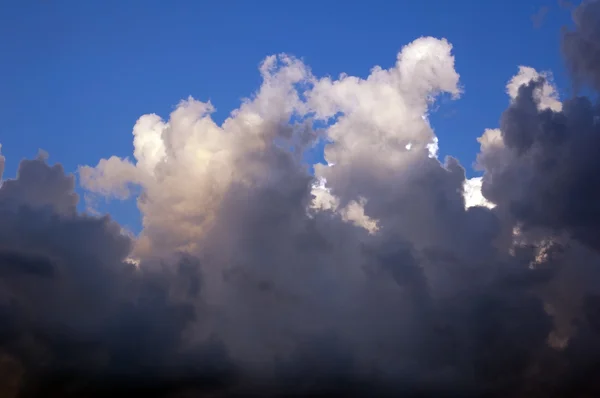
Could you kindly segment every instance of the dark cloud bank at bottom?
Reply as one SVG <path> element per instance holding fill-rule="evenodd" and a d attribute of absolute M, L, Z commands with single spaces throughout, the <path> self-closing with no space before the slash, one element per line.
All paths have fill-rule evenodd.
<path fill-rule="evenodd" d="M 257 371 L 234 359 L 218 327 L 199 343 L 189 336 L 202 322 L 203 267 L 211 260 L 182 254 L 167 261 L 136 266 L 126 261 L 133 243 L 110 218 L 78 214 L 73 176 L 65 175 L 61 165 L 50 166 L 43 157 L 21 162 L 17 179 L 5 181 L 0 188 L 0 397 L 236 397 L 256 396 L 583 397 L 600 396 L 600 296 L 594 288 L 600 281 L 600 179 L 598 106 L 586 97 L 566 101 L 562 112 L 538 111 L 533 93 L 540 81 L 522 87 L 516 100 L 502 116 L 501 128 L 510 162 L 494 163 L 499 157 L 482 155 L 479 162 L 485 171 L 483 193 L 498 206 L 493 210 L 474 208 L 464 211 L 457 189 L 464 180 L 464 170 L 452 159 L 443 168 L 431 159 L 418 183 L 422 194 L 439 195 L 446 213 L 438 217 L 478 244 L 449 250 L 452 242 L 415 250 L 405 230 L 387 234 L 385 239 L 356 239 L 375 279 L 383 273 L 405 290 L 403 301 L 410 303 L 409 309 L 398 307 L 398 321 L 377 315 L 378 306 L 367 307 L 370 317 L 335 324 L 311 335 L 297 338 L 290 354 L 273 359 L 268 371 Z M 598 88 L 600 36 L 598 26 L 600 2 L 585 3 L 576 12 L 578 28 L 564 35 L 565 56 L 577 80 Z M 533 270 L 526 265 L 541 253 L 540 247 L 522 247 L 490 277 L 479 280 L 463 265 L 496 260 L 495 252 L 483 253 L 488 244 L 518 223 L 525 233 L 552 238 L 543 248 L 545 256 Z M 310 178 L 290 168 L 288 182 L 296 188 L 288 206 L 280 196 L 276 207 L 263 206 L 273 193 L 253 192 L 254 198 L 243 210 L 282 229 L 281 212 L 306 202 L 310 195 Z M 451 297 L 437 298 L 429 290 L 423 263 L 451 264 L 447 283 L 463 280 Z M 299 221 L 304 231 L 336 231 L 351 237 L 354 229 L 328 212 Z M 329 255 L 333 243 L 322 233 L 317 240 L 282 232 L 283 238 L 294 237 L 312 253 Z M 367 350 L 388 360 L 368 368 L 355 343 L 364 337 Z M 563 327 L 570 340 L 565 348 L 552 347 L 548 340 L 554 329 Z M 255 294 L 272 294 L 276 288 L 266 280 L 255 285 Z M 253 230 L 259 252 L 270 249 Z M 386 325 L 396 337 L 384 338 Z M 573 317 L 560 317 L 573 308 Z M 378 337 L 388 345 L 378 348 Z M 277 318 L 268 318 L 276 328 Z"/>

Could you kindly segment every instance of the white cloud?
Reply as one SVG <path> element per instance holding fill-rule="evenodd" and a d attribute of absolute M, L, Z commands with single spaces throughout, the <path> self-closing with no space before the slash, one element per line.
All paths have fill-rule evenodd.
<path fill-rule="evenodd" d="M 214 109 L 213 105 L 190 98 L 181 102 L 166 121 L 152 113 L 139 118 L 133 130 L 134 140 L 134 162 L 114 157 L 100 161 L 96 167 L 81 167 L 80 172 L 82 185 L 91 192 L 121 198 L 129 197 L 131 184 L 140 185 L 143 193 L 137 202 L 143 218 L 143 231 L 137 247 L 142 252 L 152 251 L 194 250 L 195 244 L 210 225 L 220 201 L 231 184 L 267 183 L 277 174 L 263 169 L 259 163 L 249 164 L 242 170 L 237 164 L 245 154 L 259 151 L 276 138 L 300 141 L 305 140 L 305 129 L 289 126 L 288 121 L 293 113 L 304 111 L 295 84 L 311 79 L 310 73 L 301 61 L 285 55 L 267 57 L 260 68 L 264 83 L 252 98 L 248 99 L 219 127 L 210 116 Z"/>
<path fill-rule="evenodd" d="M 399 195 L 409 189 L 407 185 L 423 171 L 423 163 L 430 159 L 437 164 L 438 140 L 429 123 L 427 116 L 429 108 L 438 94 L 446 92 L 456 98 L 460 95 L 459 76 L 454 67 L 454 58 L 451 52 L 452 46 L 445 40 L 423 37 L 402 48 L 393 67 L 386 69 L 376 66 L 365 79 L 342 74 L 337 80 L 329 78 L 318 79 L 308 94 L 308 103 L 317 118 L 331 121 L 325 133 L 329 143 L 325 148 L 325 158 L 328 163 L 335 164 L 334 168 L 319 165 L 315 165 L 315 175 L 320 178 L 325 178 L 342 208 L 351 203 L 356 207 L 362 202 L 368 204 L 361 210 L 374 222 L 379 223 L 381 215 L 372 213 L 373 209 L 382 207 L 376 201 Z"/>
<path fill-rule="evenodd" d="M 411 150 L 420 150 L 436 142 L 436 138 L 425 116 L 434 96 L 441 92 L 448 92 L 455 96 L 460 94 L 458 83 L 459 76 L 454 69 L 454 58 L 451 54 L 451 45 L 446 41 L 428 37 L 418 39 L 403 48 L 398 55 L 396 65 L 389 69 L 374 67 L 366 79 L 343 75 L 337 80 L 326 78 L 318 80 L 309 94 L 309 104 L 316 112 L 316 118 L 327 119 L 337 117 L 334 124 L 328 128 L 327 137 L 334 143 L 327 146 L 325 153 L 327 162 L 342 166 L 347 163 L 376 154 L 378 162 L 394 167 L 400 166 L 405 159 L 405 151 L 400 150 L 411 144 Z"/>
<path fill-rule="evenodd" d="M 350 201 L 345 207 L 340 208 L 338 199 L 334 196 L 326 185 L 326 180 L 323 178 L 319 178 L 317 183 L 313 185 L 312 194 L 314 197 L 311 208 L 318 210 L 329 210 L 337 212 L 341 215 L 343 220 L 351 222 L 365 229 L 371 233 L 375 233 L 378 229 L 376 220 L 373 220 L 364 213 L 364 206 L 366 202 L 365 198 L 361 198 L 357 201 Z"/>
<path fill-rule="evenodd" d="M 240 166 L 241 159 L 282 140 L 301 148 L 311 143 L 317 136 L 309 124 L 289 125 L 290 117 L 295 114 L 301 117 L 312 114 L 319 119 L 337 118 L 325 133 L 332 143 L 327 145 L 325 152 L 327 162 L 337 166 L 328 168 L 336 175 L 349 173 L 348 165 L 361 163 L 363 158 L 376 162 L 368 173 L 373 173 L 382 168 L 399 172 L 424 154 L 435 157 L 437 150 L 437 140 L 426 117 L 427 111 L 437 93 L 446 92 L 458 97 L 460 90 L 450 44 L 446 41 L 428 37 L 419 39 L 404 47 L 398 55 L 396 65 L 387 71 L 375 66 L 367 79 L 343 75 L 338 80 L 315 78 L 301 61 L 285 54 L 267 57 L 260 67 L 263 83 L 257 93 L 247 100 L 219 127 L 209 115 L 215 110 L 212 105 L 191 98 L 181 102 L 166 121 L 154 114 L 141 116 L 133 128 L 134 144 L 133 161 L 114 157 L 101 160 L 96 167 L 82 167 L 79 171 L 83 187 L 93 193 L 120 198 L 131 196 L 131 185 L 139 185 L 143 192 L 137 202 L 143 218 L 143 231 L 138 242 L 138 251 L 195 250 L 196 242 L 210 226 L 220 202 L 232 184 L 276 184 L 277 170 L 264 169 L 264 164 L 247 162 Z M 373 230 L 376 222 L 363 213 L 368 198 L 358 195 L 353 197 L 325 199 L 345 218 Z M 344 194 L 338 178 L 333 178 L 337 193 Z M 317 164 L 317 177 L 321 177 L 322 168 Z M 404 149 L 410 143 L 411 151 Z"/>
<path fill-rule="evenodd" d="M 506 90 L 512 101 L 517 97 L 519 88 L 534 80 L 540 79 L 544 79 L 543 85 L 535 90 L 534 93 L 535 98 L 539 101 L 539 107 L 541 110 L 546 109 L 551 109 L 555 111 L 560 111 L 562 108 L 562 104 L 559 99 L 557 90 L 553 83 L 552 74 L 549 72 L 538 72 L 533 68 L 525 66 L 519 66 L 519 72 L 507 83 Z"/>
<path fill-rule="evenodd" d="M 482 179 L 481 177 L 473 177 L 473 178 L 465 180 L 464 187 L 465 207 L 467 208 L 477 206 L 481 206 L 489 208 L 495 207 L 495 205 L 487 200 L 485 198 L 481 193 Z"/>

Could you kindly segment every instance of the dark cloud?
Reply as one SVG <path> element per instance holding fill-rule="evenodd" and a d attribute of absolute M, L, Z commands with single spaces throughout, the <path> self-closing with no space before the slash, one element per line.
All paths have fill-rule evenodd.
<path fill-rule="evenodd" d="M 544 79 L 540 78 L 520 87 L 517 97 L 502 116 L 500 125 L 503 140 L 510 154 L 510 162 L 496 164 L 492 153 L 480 154 L 480 162 L 486 171 L 483 187 L 484 196 L 508 209 L 524 228 L 537 227 L 548 228 L 555 232 L 567 232 L 575 238 L 595 248 L 600 248 L 599 232 L 600 222 L 600 176 L 600 161 L 596 153 L 600 146 L 600 106 L 588 97 L 577 97 L 564 101 L 562 110 L 540 109 L 540 99 L 533 94 L 545 84 Z M 586 2 L 575 11 L 575 17 L 578 22 L 578 30 L 565 33 L 563 45 L 567 61 L 576 77 L 595 86 L 600 63 L 594 60 L 593 46 L 598 46 L 600 39 L 593 31 L 599 29 L 591 22 L 600 15 L 600 2 Z M 584 42 L 591 47 L 583 49 Z"/>
<path fill-rule="evenodd" d="M 531 378 L 527 383 L 527 390 L 534 396 L 597 396 L 600 387 L 592 376 L 598 369 L 598 330 L 594 319 L 597 308 L 598 259 L 600 224 L 600 190 L 600 165 L 597 154 L 600 144 L 600 107 L 594 98 L 580 96 L 565 100 L 560 109 L 544 107 L 539 94 L 546 81 L 540 77 L 520 87 L 518 94 L 501 118 L 500 125 L 502 144 L 484 145 L 478 160 L 485 172 L 483 179 L 483 194 L 498 206 L 493 211 L 507 221 L 512 219 L 521 231 L 521 236 L 531 238 L 536 242 L 546 241 L 546 246 L 539 252 L 543 258 L 543 263 L 534 266 L 546 268 L 550 279 L 536 288 L 544 299 L 546 310 L 554 319 L 555 329 L 549 340 L 557 341 L 569 335 L 567 347 L 554 351 L 545 348 L 539 351 L 537 363 L 529 372 Z M 600 39 L 598 32 L 599 2 L 585 2 L 573 12 L 577 29 L 563 34 L 563 51 L 574 80 L 578 85 L 597 90 L 600 67 L 596 55 Z"/>
<path fill-rule="evenodd" d="M 75 182 L 74 175 L 66 176 L 60 163 L 49 168 L 43 161 L 46 157 L 44 153 L 40 153 L 36 160 L 25 160 L 21 162 L 16 179 L 4 181 L 0 193 L 0 199 L 5 207 L 10 205 L 15 206 L 24 205 L 39 208 L 47 206 L 51 207 L 53 212 L 64 214 L 74 214 L 78 200 L 78 195 L 74 192 Z"/>
<path fill-rule="evenodd" d="M 0 340 L 0 350 L 8 375 L 0 388 L 13 389 L 19 385 L 17 397 L 60 396 L 105 396 L 143 393 L 148 396 L 164 396 L 174 385 L 192 388 L 209 387 L 233 374 L 226 355 L 217 341 L 209 341 L 180 353 L 178 348 L 183 344 L 182 333 L 195 317 L 195 308 L 184 299 L 197 297 L 200 286 L 197 260 L 182 257 L 167 273 L 164 265 L 141 271 L 125 260 L 131 249 L 130 239 L 121 233 L 120 227 L 107 217 L 97 218 L 76 214 L 73 176 L 66 176 L 59 165 L 50 166 L 41 158 L 21 162 L 17 179 L 6 181 L 0 188 Z M 169 291 L 175 286 L 179 289 L 181 300 L 171 300 Z"/>
<path fill-rule="evenodd" d="M 522 87 L 516 100 L 502 116 L 501 127 L 505 144 L 514 155 L 511 162 L 500 168 L 491 169 L 484 177 L 483 192 L 489 199 L 510 209 L 512 215 L 527 227 L 543 227 L 558 231 L 568 231 L 574 237 L 600 249 L 597 238 L 600 218 L 599 201 L 600 197 L 598 172 L 600 164 L 595 149 L 600 147 L 600 129 L 598 108 L 586 97 L 575 98 L 564 102 L 562 111 L 556 112 L 549 109 L 538 111 L 537 103 L 532 94 L 534 89 L 543 83 L 539 81 Z"/>
<path fill-rule="evenodd" d="M 579 85 L 584 84 L 590 84 L 595 90 L 600 90 L 600 2 L 596 0 L 586 0 L 573 11 L 573 19 L 577 28 L 571 31 L 565 31 L 563 35 L 562 48 L 568 67 L 573 75 L 575 84 Z"/>
<path fill-rule="evenodd" d="M 276 156 L 280 169 L 288 169 L 286 181 L 263 189 L 240 187 L 223 200 L 222 235 L 215 228 L 204 260 L 182 254 L 167 262 L 147 261 L 137 267 L 126 261 L 132 244 L 113 221 L 66 211 L 73 203 L 72 178 L 40 158 L 22 163 L 18 178 L 1 186 L 0 266 L 0 345 L 6 377 L 1 388 L 17 397 L 119 396 L 186 397 L 212 392 L 218 396 L 315 396 L 350 395 L 373 396 L 496 396 L 496 391 L 514 391 L 522 388 L 522 374 L 531 364 L 531 356 L 543 348 L 553 322 L 530 287 L 539 285 L 526 268 L 515 265 L 502 277 L 495 266 L 480 264 L 496 251 L 489 245 L 498 228 L 493 213 L 480 207 L 464 212 L 457 188 L 464 179 L 464 171 L 451 159 L 444 170 L 433 167 L 416 180 L 412 195 L 437 198 L 426 206 L 440 207 L 441 223 L 454 222 L 465 227 L 451 245 L 433 245 L 449 238 L 443 232 L 424 241 L 407 236 L 408 230 L 385 224 L 394 233 L 371 238 L 362 230 L 325 211 L 308 218 L 304 209 L 310 194 L 310 181 L 302 170 Z M 221 257 L 235 247 L 247 256 L 228 272 L 226 322 L 207 329 L 206 324 L 215 321 L 203 299 L 205 265 L 218 266 Z M 368 277 L 357 286 L 328 273 L 334 260 L 353 262 L 341 256 L 349 249 Z M 29 192 L 40 192 L 40 183 L 51 186 L 47 200 L 34 200 Z M 433 282 L 444 267 L 449 287 L 444 291 Z M 267 368 L 246 363 L 254 355 L 266 355 Z M 286 335 L 292 350 L 268 348 Z M 291 244 L 297 259 L 273 249 Z M 276 269 L 285 263 L 287 273 L 278 274 Z M 277 328 L 289 329 L 281 335 Z"/>

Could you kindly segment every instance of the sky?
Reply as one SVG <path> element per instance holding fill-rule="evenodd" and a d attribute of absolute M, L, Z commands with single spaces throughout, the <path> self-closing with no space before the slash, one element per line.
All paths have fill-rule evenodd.
<path fill-rule="evenodd" d="M 132 152 L 131 130 L 139 115 L 152 112 L 166 118 L 180 100 L 189 96 L 202 100 L 210 100 L 216 109 L 214 120 L 223 121 L 242 99 L 252 94 L 260 82 L 258 66 L 265 56 L 284 52 L 302 58 L 318 76 L 348 74 L 365 78 L 373 66 L 390 67 L 402 45 L 424 35 L 447 38 L 452 44 L 464 93 L 459 101 L 440 101 L 438 110 L 431 113 L 431 122 L 440 140 L 440 157 L 451 154 L 460 160 L 469 176 L 479 174 L 471 167 L 479 147 L 476 139 L 484 129 L 498 126 L 499 112 L 507 103 L 504 87 L 520 65 L 551 71 L 562 93 L 570 91 L 558 45 L 548 45 L 548 37 L 559 37 L 561 26 L 571 25 L 569 10 L 550 0 L 521 1 L 517 0 L 472 2 L 436 0 L 393 2 L 379 0 L 370 2 L 306 1 L 300 5 L 268 0 L 255 3 L 242 1 L 183 1 L 171 7 L 160 1 L 28 1 L 3 1 L 0 19 L 0 50 L 6 60 L 0 64 L 0 114 L 4 127 L 1 134 L 2 152 L 13 161 L 7 162 L 5 176 L 14 176 L 20 159 L 33 156 L 41 148 L 69 171 L 111 155 L 126 156 Z M 135 202 L 99 202 L 98 211 L 108 211 L 136 234 L 141 228 Z M 322 145 L 308 155 L 308 163 L 322 162 Z M 545 16 L 536 24 L 534 16 Z"/>
<path fill-rule="evenodd" d="M 144 397 L 148 398 L 337 396 L 352 397 L 586 398 L 600 395 L 600 177 L 600 0 L 552 3 L 540 1 L 271 2 L 38 1 L 0 2 L 0 296 L 0 398 Z"/>

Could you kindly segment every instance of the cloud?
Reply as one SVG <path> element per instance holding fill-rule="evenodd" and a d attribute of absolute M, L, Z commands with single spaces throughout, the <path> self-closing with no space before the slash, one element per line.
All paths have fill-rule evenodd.
<path fill-rule="evenodd" d="M 576 27 L 574 30 L 568 30 L 563 33 L 562 42 L 562 49 L 567 65 L 573 76 L 575 85 L 589 84 L 596 90 L 600 90 L 600 72 L 597 65 L 600 61 L 600 28 L 600 3 L 596 0 L 586 0 L 578 7 L 573 10 L 573 17 Z"/>
<path fill-rule="evenodd" d="M 300 61 L 286 55 L 266 58 L 260 68 L 264 81 L 260 89 L 237 110 L 220 127 L 213 122 L 209 114 L 214 111 L 213 105 L 190 98 L 181 102 L 166 122 L 155 114 L 141 116 L 133 129 L 135 162 L 114 157 L 102 161 L 94 168 L 84 167 L 79 171 L 83 186 L 95 193 L 122 198 L 129 196 L 131 184 L 139 185 L 144 191 L 138 202 L 143 218 L 144 232 L 138 247 L 142 256 L 152 247 L 152 252 L 167 253 L 176 250 L 193 250 L 214 222 L 215 213 L 228 190 L 237 185 L 259 184 L 276 186 L 276 179 L 285 177 L 283 169 L 280 173 L 271 172 L 268 162 L 286 161 L 280 154 L 262 155 L 275 139 L 286 145 L 298 145 L 297 152 L 310 138 L 311 131 L 301 123 L 289 125 L 290 118 L 301 111 L 300 95 L 294 87 L 310 78 L 310 73 Z"/>
<path fill-rule="evenodd" d="M 539 9 L 536 13 L 531 16 L 532 23 L 535 28 L 540 28 L 542 25 L 549 11 L 549 7 L 545 6 L 543 6 L 539 8 Z"/>
<path fill-rule="evenodd" d="M 130 238 L 122 234 L 119 226 L 107 217 L 100 218 L 77 214 L 75 208 L 74 177 L 65 175 L 60 165 L 49 166 L 43 157 L 21 162 L 17 179 L 6 181 L 0 188 L 0 211 L 2 219 L 0 236 L 0 356 L 17 370 L 0 388 L 19 386 L 19 397 L 42 396 L 68 396 L 70 388 L 85 396 L 102 395 L 102 389 L 121 391 L 131 382 L 132 394 L 139 388 L 161 388 L 176 381 L 184 385 L 201 387 L 204 382 L 187 380 L 189 374 L 210 375 L 211 379 L 219 378 L 219 369 L 212 375 L 213 362 L 204 370 L 194 370 L 188 362 L 193 360 L 196 367 L 208 355 L 226 363 L 226 356 L 219 353 L 218 343 L 197 344 L 180 353 L 179 348 L 185 344 L 182 333 L 195 315 L 191 304 L 186 304 L 186 298 L 197 296 L 197 261 L 183 256 L 167 269 L 159 264 L 136 268 L 126 261 L 132 245 Z"/>
<path fill-rule="evenodd" d="M 436 95 L 447 92 L 458 98 L 460 91 L 458 84 L 459 76 L 454 69 L 454 58 L 451 53 L 452 47 L 447 41 L 421 37 L 403 48 L 398 55 L 396 65 L 387 70 L 375 66 L 366 80 L 343 75 L 337 80 L 325 78 L 318 81 L 309 95 L 309 103 L 315 110 L 317 118 L 329 120 L 331 125 L 327 129 L 327 137 L 331 142 L 325 149 L 325 157 L 328 163 L 335 163 L 334 167 L 315 166 L 317 176 L 326 178 L 336 196 L 340 197 L 342 205 L 358 195 L 374 194 L 372 184 L 392 170 L 403 170 L 418 161 L 429 162 L 420 156 L 438 141 L 426 118 L 428 109 Z"/>
<path fill-rule="evenodd" d="M 86 194 L 122 199 L 136 195 L 144 226 L 139 236 L 133 238 L 109 217 L 78 213 L 74 176 L 66 174 L 60 165 L 49 165 L 47 155 L 21 162 L 17 177 L 0 185 L 0 388 L 4 397 L 123 396 L 186 397 L 209 393 L 218 396 L 362 395 L 367 396 L 583 396 L 598 387 L 592 375 L 598 353 L 598 280 L 600 271 L 595 197 L 597 109 L 584 97 L 560 101 L 550 75 L 523 66 L 507 85 L 509 100 L 498 128 L 484 131 L 477 163 L 484 176 L 467 180 L 464 168 L 452 156 L 440 161 L 433 151 L 438 141 L 426 115 L 440 95 L 458 99 L 462 91 L 451 46 L 446 40 L 423 36 L 402 48 L 391 68 L 374 67 L 365 79 L 352 76 L 318 77 L 300 60 L 285 54 L 267 57 L 260 66 L 263 84 L 219 125 L 212 120 L 213 104 L 188 97 L 165 119 L 153 114 L 140 116 L 133 129 L 133 158 L 111 157 L 77 171 Z M 313 176 L 302 160 L 304 151 L 324 139 L 326 165 L 316 165 Z"/>
<path fill-rule="evenodd" d="M 572 9 L 575 7 L 570 1 L 566 0 L 558 0 L 558 3 L 559 7 L 568 9 Z"/>
<path fill-rule="evenodd" d="M 533 90 L 533 95 L 538 105 L 536 106 L 541 110 L 550 109 L 557 112 L 562 110 L 562 105 L 558 97 L 557 91 L 553 83 L 551 72 L 538 72 L 533 68 L 525 66 L 519 66 L 519 72 L 507 83 L 506 90 L 512 102 L 514 102 L 518 96 L 520 88 L 524 85 L 535 80 L 540 80 L 540 85 Z"/>
<path fill-rule="evenodd" d="M 495 205 L 486 199 L 481 192 L 482 182 L 482 177 L 475 177 L 466 180 L 464 184 L 464 189 L 465 205 L 467 208 L 477 206 L 481 206 L 491 208 L 495 207 Z"/>
<path fill-rule="evenodd" d="M 4 156 L 0 154 L 0 181 L 2 180 L 3 172 L 4 172 L 5 162 L 5 158 Z M 0 143 L 0 151 L 2 147 Z"/>
<path fill-rule="evenodd" d="M 359 201 L 350 201 L 345 208 L 341 209 L 339 207 L 339 200 L 331 194 L 331 190 L 326 185 L 325 178 L 321 178 L 317 183 L 313 184 L 312 190 L 311 192 L 314 197 L 311 208 L 319 210 L 330 210 L 338 212 L 342 217 L 343 220 L 352 222 L 356 225 L 362 227 L 371 233 L 375 233 L 377 230 L 377 222 L 364 214 L 364 207 L 367 201 L 363 198 L 359 199 Z"/>
<path fill-rule="evenodd" d="M 600 248 L 596 242 L 597 228 L 595 219 L 598 212 L 596 203 L 597 199 L 595 170 L 600 166 L 595 154 L 600 134 L 597 109 L 586 96 L 565 100 L 561 106 L 547 107 L 544 98 L 539 97 L 539 93 L 547 83 L 543 77 L 534 77 L 529 83 L 525 82 L 519 87 L 517 95 L 502 116 L 500 130 L 487 132 L 480 140 L 482 147 L 478 162 L 485 171 L 483 179 L 483 194 L 494 203 L 501 204 L 526 228 L 541 227 L 569 233 L 572 237 L 596 248 Z"/>
<path fill-rule="evenodd" d="M 511 104 L 501 117 L 500 129 L 487 130 L 480 139 L 481 151 L 478 157 L 478 165 L 484 172 L 482 189 L 483 195 L 498 206 L 493 210 L 512 220 L 517 227 L 513 236 L 520 246 L 533 244 L 538 253 L 531 266 L 536 268 L 549 267 L 555 275 L 550 282 L 540 289 L 546 311 L 553 317 L 554 329 L 548 340 L 550 345 L 565 350 L 561 359 L 554 358 L 543 369 L 548 378 L 557 377 L 552 367 L 564 360 L 572 361 L 569 369 L 563 368 L 559 395 L 583 394 L 583 391 L 597 391 L 597 386 L 586 376 L 591 366 L 591 357 L 598 354 L 597 347 L 593 342 L 597 337 L 590 313 L 597 311 L 598 277 L 598 232 L 596 178 L 599 166 L 595 155 L 600 129 L 598 108 L 590 98 L 580 96 L 567 99 L 560 103 L 548 75 L 538 73 L 529 68 L 521 68 L 519 74 L 508 85 Z M 593 59 L 593 46 L 598 44 L 590 21 L 598 18 L 598 2 L 585 2 L 573 12 L 577 26 L 576 30 L 563 33 L 563 51 L 576 84 L 587 84 L 593 89 L 599 89 L 593 77 L 599 66 Z M 575 383 L 581 383 L 581 391 L 568 391 Z M 582 47 L 586 40 L 591 47 L 583 52 Z"/>
<path fill-rule="evenodd" d="M 539 72 L 533 68 L 525 66 L 519 66 L 518 73 L 510 79 L 506 86 L 506 91 L 512 105 L 518 97 L 520 88 L 534 81 L 540 82 L 532 91 L 532 95 L 539 111 L 550 110 L 560 113 L 563 105 L 560 100 L 550 72 Z M 487 129 L 482 136 L 478 138 L 481 148 L 476 167 L 487 172 L 486 179 L 490 179 L 493 174 L 497 173 L 497 169 L 512 162 L 512 152 L 507 149 L 502 129 Z M 489 201 L 490 196 L 484 197 L 481 191 L 483 183 L 483 177 L 475 177 L 466 181 L 464 189 L 467 207 L 476 206 L 495 207 L 495 203 Z"/>

